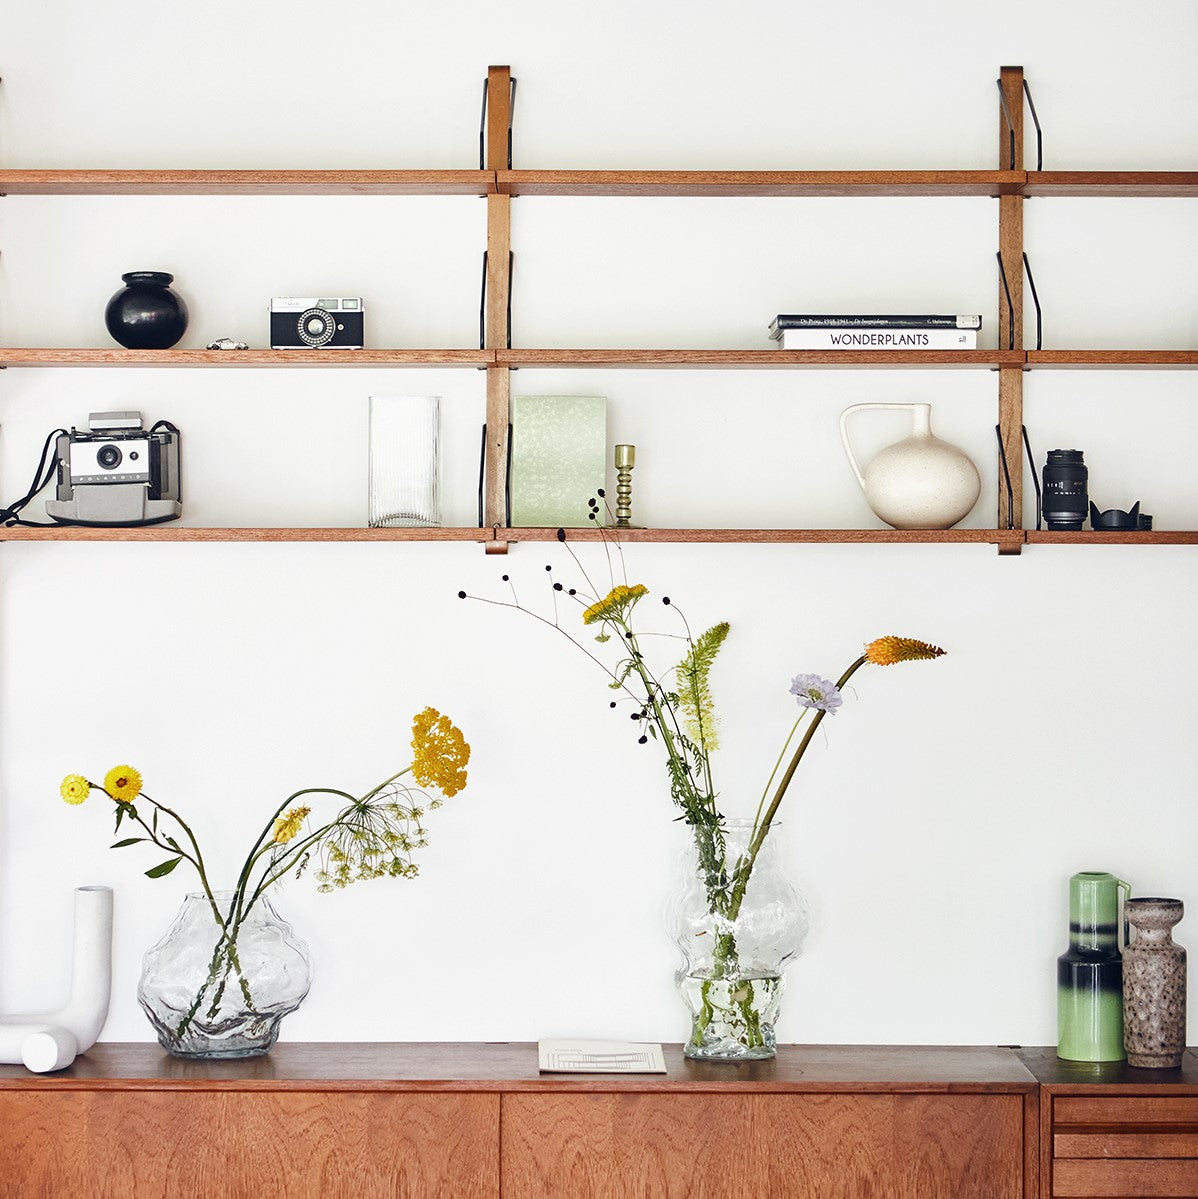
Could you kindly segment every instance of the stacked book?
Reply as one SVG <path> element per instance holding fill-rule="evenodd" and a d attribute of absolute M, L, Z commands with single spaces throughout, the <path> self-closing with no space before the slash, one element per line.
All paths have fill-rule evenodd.
<path fill-rule="evenodd" d="M 834 350 L 920 350 L 975 349 L 982 318 L 978 315 L 885 315 L 779 314 L 770 325 L 770 337 L 783 349 Z"/>

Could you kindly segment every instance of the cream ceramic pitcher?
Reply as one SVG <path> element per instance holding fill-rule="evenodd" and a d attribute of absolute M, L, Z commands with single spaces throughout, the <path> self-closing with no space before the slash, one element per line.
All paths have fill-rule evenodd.
<path fill-rule="evenodd" d="M 840 429 L 845 451 L 870 507 L 881 520 L 897 529 L 949 529 L 970 513 L 980 494 L 980 475 L 970 458 L 960 449 L 935 437 L 931 430 L 931 405 L 926 403 L 866 403 L 849 406 L 841 414 Z M 878 452 L 862 473 L 852 449 L 846 428 L 849 415 L 866 409 L 911 411 L 912 435 Z"/>

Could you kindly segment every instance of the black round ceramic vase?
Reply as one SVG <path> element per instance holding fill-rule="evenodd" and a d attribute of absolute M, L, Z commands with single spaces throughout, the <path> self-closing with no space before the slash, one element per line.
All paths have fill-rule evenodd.
<path fill-rule="evenodd" d="M 174 278 L 171 273 L 152 271 L 135 271 L 121 275 L 125 286 L 110 299 L 104 314 L 109 334 L 122 346 L 132 349 L 164 349 L 175 345 L 185 332 L 188 321 L 188 309 L 183 299 L 169 287 Z"/>

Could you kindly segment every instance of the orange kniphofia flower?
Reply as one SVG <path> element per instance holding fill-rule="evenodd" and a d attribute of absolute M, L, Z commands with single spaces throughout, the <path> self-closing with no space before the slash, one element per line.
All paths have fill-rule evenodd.
<path fill-rule="evenodd" d="M 890 635 L 879 638 L 871 642 L 865 647 L 864 656 L 871 663 L 884 666 L 909 661 L 934 659 L 944 655 L 946 651 L 939 647 L 914 639 Z"/>

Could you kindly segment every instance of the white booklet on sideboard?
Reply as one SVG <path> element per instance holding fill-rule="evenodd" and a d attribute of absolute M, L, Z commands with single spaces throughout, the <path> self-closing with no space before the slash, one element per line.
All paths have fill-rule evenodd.
<path fill-rule="evenodd" d="M 616 1041 L 566 1039 L 553 1039 L 538 1041 L 539 1071 L 546 1072 L 640 1074 L 645 1073 L 667 1073 L 661 1044 Z"/>

